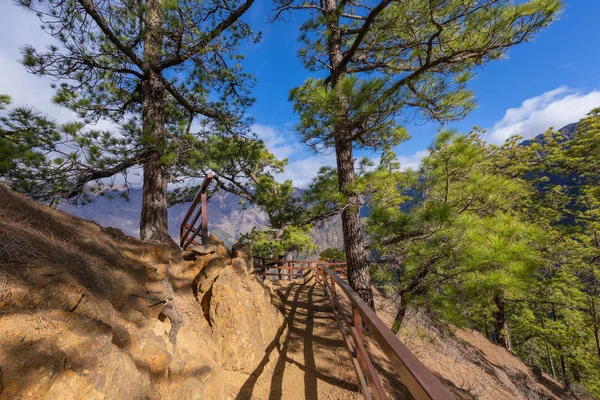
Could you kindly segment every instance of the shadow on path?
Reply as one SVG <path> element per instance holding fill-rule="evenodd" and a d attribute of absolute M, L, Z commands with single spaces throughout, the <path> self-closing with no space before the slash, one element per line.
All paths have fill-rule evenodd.
<path fill-rule="evenodd" d="M 359 398 L 358 390 L 348 355 L 343 345 L 342 338 L 334 321 L 321 288 L 315 281 L 285 283 L 277 290 L 285 308 L 287 323 L 280 328 L 277 336 L 267 349 L 265 356 L 259 365 L 246 381 L 236 399 L 241 400 L 264 398 L 271 400 L 290 399 L 303 399 L 315 400 L 332 397 L 350 399 Z M 281 335 L 285 333 L 286 326 L 289 330 L 286 339 L 281 344 Z M 272 371 L 272 375 L 261 377 L 266 371 Z M 278 357 L 273 360 L 273 353 Z M 335 396 L 330 395 L 335 392 Z"/>

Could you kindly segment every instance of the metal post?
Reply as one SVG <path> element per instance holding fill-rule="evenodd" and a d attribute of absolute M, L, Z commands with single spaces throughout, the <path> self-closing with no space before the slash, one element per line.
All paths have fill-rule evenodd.
<path fill-rule="evenodd" d="M 336 295 L 336 289 L 335 282 L 332 275 L 331 277 L 330 275 L 330 279 L 332 295 L 335 299 Z"/>
<path fill-rule="evenodd" d="M 362 320 L 360 315 L 357 309 L 353 306 L 352 308 L 353 312 L 353 319 L 354 327 L 356 331 L 357 335 L 357 339 L 361 344 L 363 348 L 364 345 L 364 337 L 363 333 Z M 356 351 L 358 363 L 363 371 L 366 380 L 368 381 L 368 372 L 363 358 L 363 354 L 358 350 L 359 346 L 357 346 L 357 351 Z"/>
<path fill-rule="evenodd" d="M 201 212 L 202 214 L 201 219 L 202 217 L 201 224 L 201 232 L 202 244 L 206 244 L 207 243 L 208 235 L 208 216 L 207 197 L 206 193 L 202 193 L 201 196 Z"/>

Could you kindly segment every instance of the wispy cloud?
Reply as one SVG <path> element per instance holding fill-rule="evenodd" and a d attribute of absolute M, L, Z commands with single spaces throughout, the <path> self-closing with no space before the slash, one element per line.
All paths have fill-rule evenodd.
<path fill-rule="evenodd" d="M 28 43 L 39 49 L 43 49 L 48 45 L 53 43 L 53 38 L 41 31 L 39 19 L 32 13 L 28 13 L 11 2 L 5 2 L 0 7 L 0 26 L 2 26 L 2 35 L 0 35 L 0 65 L 2 65 L 2 74 L 0 74 L 0 93 L 11 95 L 14 105 L 25 106 L 30 106 L 45 113 L 60 122 L 65 122 L 74 118 L 75 114 L 67 109 L 56 105 L 51 102 L 55 90 L 50 87 L 51 83 L 47 78 L 35 76 L 27 72 L 19 62 L 21 58 L 20 48 Z"/>
<path fill-rule="evenodd" d="M 305 151 L 307 150 L 299 139 L 293 132 L 288 132 L 282 129 L 272 126 L 260 124 L 255 124 L 250 128 L 258 137 L 265 142 L 268 150 L 280 159 L 289 158 L 295 155 L 300 151 Z"/>
<path fill-rule="evenodd" d="M 335 165 L 335 156 L 332 154 L 328 155 L 316 154 L 303 144 L 298 134 L 287 129 L 266 125 L 258 124 L 254 124 L 251 129 L 258 137 L 264 141 L 269 151 L 273 153 L 277 158 L 281 159 L 288 158 L 289 162 L 285 169 L 285 172 L 277 176 L 278 180 L 283 181 L 289 179 L 293 181 L 294 186 L 305 189 L 316 175 L 321 167 L 329 165 Z"/>
<path fill-rule="evenodd" d="M 565 86 L 561 87 L 526 100 L 518 107 L 507 110 L 503 118 L 495 123 L 486 135 L 486 140 L 491 143 L 500 144 L 513 135 L 520 135 L 527 139 L 539 135 L 551 127 L 559 129 L 584 117 L 591 109 L 600 106 L 600 91 L 584 92 L 571 89 Z"/>
<path fill-rule="evenodd" d="M 407 156 L 398 155 L 398 159 L 402 168 L 406 168 L 417 169 L 419 168 L 422 160 L 429 153 L 427 149 L 423 149 L 418 151 L 411 155 Z"/>

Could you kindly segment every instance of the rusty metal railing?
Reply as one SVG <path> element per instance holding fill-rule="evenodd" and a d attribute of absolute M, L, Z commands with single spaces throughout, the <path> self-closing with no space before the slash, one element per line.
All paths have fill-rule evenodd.
<path fill-rule="evenodd" d="M 274 277 L 272 280 L 284 280 L 281 278 L 287 278 L 287 280 L 291 280 L 295 278 L 299 278 L 303 272 L 308 270 L 315 271 L 317 264 L 323 264 L 324 263 L 333 268 L 335 272 L 344 274 L 346 270 L 346 264 L 342 262 L 330 262 L 322 260 L 288 260 L 272 258 L 254 257 L 255 264 L 254 269 L 255 274 L 259 276 L 264 280 Z"/>
<path fill-rule="evenodd" d="M 281 280 L 283 276 L 291 279 L 302 276 L 302 271 L 311 270 L 315 273 L 316 279 L 322 286 L 329 300 L 333 314 L 344 340 L 345 347 L 349 351 L 358 380 L 360 391 L 365 399 L 387 400 L 389 398 L 367 350 L 365 346 L 363 326 L 367 326 L 369 334 L 388 359 L 398 377 L 416 400 L 449 400 L 454 398 L 451 394 L 440 382 L 412 353 L 381 320 L 375 313 L 341 277 L 338 272 L 346 272 L 346 263 L 335 263 L 319 260 L 294 261 L 290 260 L 255 258 L 258 262 L 254 272 L 265 280 L 270 276 L 276 276 Z M 352 310 L 346 310 L 340 300 L 340 294 L 344 294 Z M 267 272 L 274 269 L 278 272 Z"/>
<path fill-rule="evenodd" d="M 200 234 L 202 244 L 206 244 L 208 236 L 208 218 L 207 195 L 206 193 L 209 185 L 213 178 L 213 174 L 209 173 L 204 180 L 200 189 L 181 224 L 180 231 L 180 247 L 185 250 L 188 250 L 189 246 L 200 244 L 194 239 Z M 196 225 L 200 219 L 199 226 Z"/>

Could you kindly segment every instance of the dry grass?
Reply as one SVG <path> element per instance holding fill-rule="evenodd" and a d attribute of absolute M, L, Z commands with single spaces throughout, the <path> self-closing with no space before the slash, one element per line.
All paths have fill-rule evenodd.
<path fill-rule="evenodd" d="M 438 325 L 425 314 L 413 311 L 406 320 L 399 334 L 400 338 L 419 360 L 423 362 L 445 385 L 459 399 L 486 399 L 493 400 L 516 399 L 546 399 L 550 400 L 568 398 L 559 384 L 546 375 L 541 380 L 537 379 L 529 367 L 517 357 L 499 346 L 492 343 L 481 334 L 473 330 Z M 394 315 L 389 299 L 378 293 L 376 300 L 378 307 L 377 313 L 385 323 L 391 326 Z M 372 344 L 371 348 L 378 364 L 388 371 L 388 364 L 384 355 Z M 398 386 L 394 379 L 386 376 L 388 387 Z"/>
<path fill-rule="evenodd" d="M 44 278 L 44 268 L 49 265 L 58 266 L 57 270 L 68 275 L 92 293 L 111 302 L 117 306 L 125 300 L 125 296 L 133 290 L 139 290 L 139 283 L 147 279 L 145 262 L 152 258 L 160 257 L 161 251 L 151 250 L 157 246 L 149 246 L 112 229 L 104 229 L 92 222 L 87 222 L 57 210 L 53 210 L 28 200 L 4 187 L 0 187 L 0 269 L 0 286 L 9 280 L 23 284 L 39 284 Z"/>

